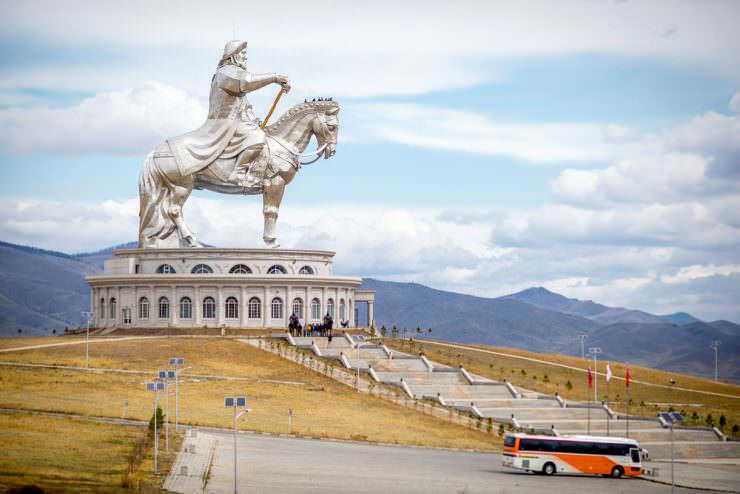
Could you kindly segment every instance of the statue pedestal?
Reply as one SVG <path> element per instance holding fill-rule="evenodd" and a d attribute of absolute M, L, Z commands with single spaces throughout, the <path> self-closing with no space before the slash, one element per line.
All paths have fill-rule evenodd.
<path fill-rule="evenodd" d="M 170 249 L 128 249 L 113 251 L 114 258 L 106 261 L 103 274 L 85 277 L 91 288 L 91 302 L 95 327 L 178 328 L 228 327 L 245 328 L 271 328 L 286 330 L 290 315 L 295 311 L 302 323 L 321 322 L 327 313 L 331 314 L 338 329 L 341 321 L 350 320 L 349 327 L 355 327 L 354 310 L 358 295 L 367 304 L 374 303 L 374 292 L 356 290 L 363 281 L 358 277 L 334 276 L 333 271 L 333 251 L 275 249 L 174 248 Z"/>

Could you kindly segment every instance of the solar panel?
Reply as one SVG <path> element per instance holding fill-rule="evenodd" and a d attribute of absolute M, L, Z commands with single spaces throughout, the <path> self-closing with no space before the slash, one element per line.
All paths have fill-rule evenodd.
<path fill-rule="evenodd" d="M 168 363 L 170 365 L 176 365 L 177 363 L 177 359 L 175 358 L 169 358 Z"/>
<path fill-rule="evenodd" d="M 234 398 L 232 397 L 226 397 L 225 400 L 225 407 L 234 407 Z"/>
<path fill-rule="evenodd" d="M 246 405 L 246 397 L 237 397 L 236 400 L 236 406 L 239 407 L 245 407 Z"/>
<path fill-rule="evenodd" d="M 167 376 L 167 375 L 166 371 L 160 370 L 158 373 L 158 377 L 161 379 L 165 379 Z"/>
<path fill-rule="evenodd" d="M 185 359 L 183 358 L 177 358 L 177 365 L 184 365 L 185 361 Z"/>
<path fill-rule="evenodd" d="M 175 371 L 167 371 L 167 378 L 172 379 L 173 379 L 177 376 L 175 376 Z"/>
<path fill-rule="evenodd" d="M 676 412 L 671 412 L 671 416 L 672 416 L 674 422 L 683 422 L 684 420 L 684 418 L 680 413 Z"/>
<path fill-rule="evenodd" d="M 146 390 L 149 391 L 154 391 L 154 383 L 149 382 L 151 383 L 146 383 Z"/>

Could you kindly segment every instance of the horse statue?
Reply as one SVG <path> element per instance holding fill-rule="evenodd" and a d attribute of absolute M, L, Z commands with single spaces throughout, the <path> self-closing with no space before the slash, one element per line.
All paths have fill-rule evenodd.
<path fill-rule="evenodd" d="M 238 164 L 236 159 L 218 159 L 203 169 L 193 173 L 183 174 L 178 166 L 168 142 L 162 145 L 146 157 L 139 178 L 140 209 L 139 248 L 165 248 L 202 247 L 184 220 L 183 207 L 193 189 L 204 189 L 227 194 L 262 195 L 264 223 L 263 240 L 268 247 L 275 248 L 279 247 L 276 234 L 276 221 L 286 185 L 291 182 L 302 165 L 315 162 L 322 156 L 327 159 L 335 155 L 339 125 L 338 116 L 339 104 L 331 99 L 300 103 L 290 109 L 273 124 L 264 128 L 266 135 L 266 145 L 261 157 L 264 168 L 260 173 L 262 177 L 261 183 L 253 186 L 244 186 L 229 178 Z M 318 144 L 317 150 L 311 153 L 303 154 L 313 136 Z M 299 158 L 316 155 L 315 159 L 307 163 L 302 163 Z"/>

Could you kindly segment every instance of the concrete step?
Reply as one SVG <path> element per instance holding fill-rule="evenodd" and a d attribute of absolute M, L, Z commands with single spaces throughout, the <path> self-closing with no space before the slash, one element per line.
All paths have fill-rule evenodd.
<path fill-rule="evenodd" d="M 378 372 L 392 372 L 415 371 L 427 371 L 427 367 L 420 358 L 414 359 L 389 359 L 386 358 L 382 359 L 377 359 L 370 362 L 377 373 Z"/>
<path fill-rule="evenodd" d="M 717 458 L 736 458 L 740 457 L 740 442 L 702 441 L 679 441 L 674 443 L 674 454 L 676 459 Z M 670 441 L 640 441 L 640 446 L 646 448 L 648 451 L 650 459 L 654 460 L 671 458 L 671 445 Z"/>
<path fill-rule="evenodd" d="M 322 349 L 327 348 L 352 348 L 349 342 L 344 336 L 334 336 L 330 344 L 328 337 L 312 336 L 310 337 L 294 337 L 294 340 L 298 346 L 314 344 Z"/>
<path fill-rule="evenodd" d="M 587 410 L 560 408 L 517 408 L 499 407 L 493 408 L 486 405 L 477 405 L 480 411 L 487 416 L 496 417 L 504 417 L 508 418 L 513 415 L 518 421 L 537 421 L 539 422 L 557 420 L 568 420 L 577 421 L 587 419 Z M 597 410 L 592 410 L 591 419 L 606 419 L 606 412 Z"/>
<path fill-rule="evenodd" d="M 431 385 L 440 384 L 467 384 L 465 378 L 460 373 L 451 373 L 447 372 L 441 373 L 418 371 L 394 372 L 376 372 L 379 378 L 384 382 L 399 382 L 401 378 L 410 385 L 414 384 L 421 385 L 427 384 Z"/>
<path fill-rule="evenodd" d="M 438 393 L 445 399 L 475 401 L 480 398 L 498 398 L 511 397 L 511 394 L 505 386 L 497 386 L 485 385 L 479 386 L 459 384 L 461 385 L 452 385 L 448 384 L 438 385 L 410 384 L 409 387 L 414 394 L 418 396 L 423 396 L 436 397 Z"/>

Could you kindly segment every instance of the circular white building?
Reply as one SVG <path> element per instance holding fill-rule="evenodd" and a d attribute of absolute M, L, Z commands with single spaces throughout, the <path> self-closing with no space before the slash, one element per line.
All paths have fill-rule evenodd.
<path fill-rule="evenodd" d="M 355 311 L 358 304 L 367 303 L 368 326 L 373 323 L 374 291 L 356 290 L 363 281 L 360 277 L 333 276 L 333 252 L 312 250 L 194 248 L 160 249 L 120 249 L 113 252 L 114 258 L 104 262 L 104 274 L 85 277 L 91 288 L 91 309 L 94 326 L 100 328 L 150 327 L 195 328 L 231 327 L 236 328 L 286 328 L 291 314 L 295 313 L 303 323 L 320 322 L 327 313 L 333 317 L 335 328 L 341 328 L 340 321 L 348 321 L 348 327 L 365 326 L 356 322 Z"/>

